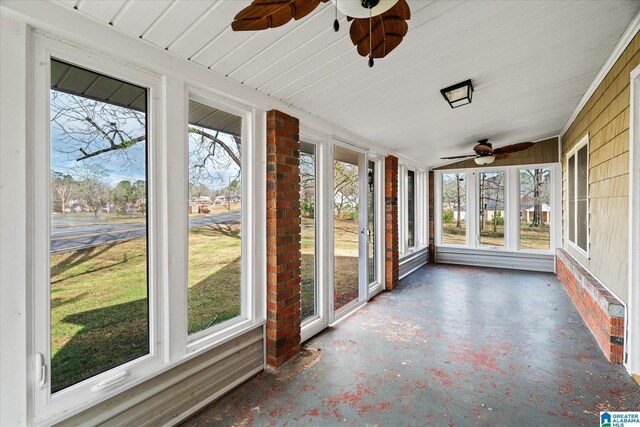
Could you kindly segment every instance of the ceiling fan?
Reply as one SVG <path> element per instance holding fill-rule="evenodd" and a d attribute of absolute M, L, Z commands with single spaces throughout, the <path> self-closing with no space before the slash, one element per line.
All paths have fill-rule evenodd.
<path fill-rule="evenodd" d="M 410 19 L 411 13 L 406 0 L 331 0 L 336 9 L 336 15 L 334 23 L 334 30 L 339 32 L 339 23 L 337 17 L 338 10 L 345 14 L 351 23 L 350 30 L 350 37 L 360 55 L 369 57 L 368 63 L 371 68 L 374 62 L 374 58 L 383 58 L 399 45 L 408 31 L 408 25 L 406 21 Z M 330 0 L 253 0 L 251 4 L 239 12 L 235 17 L 231 25 L 233 31 L 257 31 L 281 26 L 287 23 L 292 19 L 298 20 L 306 16 L 316 9 L 322 3 L 326 3 Z"/>
<path fill-rule="evenodd" d="M 534 142 L 521 142 L 494 149 L 492 148 L 492 144 L 488 142 L 488 139 L 481 139 L 473 148 L 475 154 L 448 157 L 444 157 L 440 159 L 459 159 L 473 157 L 476 164 L 483 165 L 490 164 L 496 159 L 502 159 L 508 157 L 510 154 L 525 150 L 533 146 Z"/>

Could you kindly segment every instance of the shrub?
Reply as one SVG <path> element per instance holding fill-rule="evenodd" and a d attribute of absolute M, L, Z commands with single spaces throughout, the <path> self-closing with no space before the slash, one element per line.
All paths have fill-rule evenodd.
<path fill-rule="evenodd" d="M 303 198 L 300 203 L 301 216 L 307 218 L 314 218 L 314 214 L 315 210 L 314 202 L 312 199 L 304 198 Z"/>
<path fill-rule="evenodd" d="M 452 222 L 454 218 L 454 214 L 452 210 L 450 209 L 444 209 L 442 215 L 442 219 L 443 223 L 447 223 L 447 224 Z"/>

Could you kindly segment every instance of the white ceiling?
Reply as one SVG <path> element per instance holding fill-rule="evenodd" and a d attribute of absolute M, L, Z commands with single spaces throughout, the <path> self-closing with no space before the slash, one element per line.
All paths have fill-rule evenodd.
<path fill-rule="evenodd" d="M 486 137 L 497 146 L 558 135 L 588 87 L 640 6 L 639 1 L 442 1 L 408 0 L 412 13 L 408 35 L 396 50 L 370 68 L 350 42 L 347 21 L 342 17 L 340 33 L 334 33 L 332 27 L 334 11 L 330 4 L 323 4 L 301 21 L 293 21 L 282 27 L 259 32 L 232 32 L 229 25 L 237 12 L 249 4 L 250 0 L 109 0 L 61 0 L 63 4 L 205 67 L 394 150 L 427 166 L 442 164 L 440 157 L 469 153 L 476 140 Z M 439 89 L 472 78 L 475 90 L 473 104 L 452 110 L 441 96 Z"/>

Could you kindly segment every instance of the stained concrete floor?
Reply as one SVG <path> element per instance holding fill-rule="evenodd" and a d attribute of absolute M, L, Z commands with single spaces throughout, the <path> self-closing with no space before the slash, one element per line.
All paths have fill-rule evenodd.
<path fill-rule="evenodd" d="M 274 373 L 265 372 L 243 385 L 186 422 L 185 426 L 236 425 L 379 425 L 383 426 L 426 425 L 494 425 L 597 425 L 599 412 L 605 410 L 640 410 L 640 388 L 621 366 L 608 363 L 562 286 L 553 274 L 429 264 L 404 279 L 396 290 L 380 294 L 355 314 L 307 342 L 301 356 Z"/>

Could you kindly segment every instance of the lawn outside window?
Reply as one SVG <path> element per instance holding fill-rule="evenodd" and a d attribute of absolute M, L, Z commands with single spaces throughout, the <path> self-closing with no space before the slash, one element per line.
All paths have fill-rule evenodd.
<path fill-rule="evenodd" d="M 265 151 L 253 143 L 265 135 L 252 124 L 266 119 L 264 114 L 200 89 L 186 90 L 187 82 L 168 76 L 162 77 L 38 34 L 34 39 L 33 106 L 35 127 L 29 169 L 32 179 L 33 278 L 31 282 L 33 323 L 30 363 L 38 368 L 31 382 L 33 423 L 54 423 L 134 386 L 264 323 L 262 271 L 249 267 L 264 262 L 264 236 L 254 234 L 264 223 L 264 184 L 260 179 Z M 216 152 L 217 167 L 201 169 L 216 179 L 212 184 L 189 172 L 189 159 L 206 157 L 207 151 L 189 150 L 188 139 L 186 130 L 189 123 L 203 140 L 207 122 L 190 123 L 189 100 L 224 113 L 219 138 L 230 145 Z M 197 211 L 208 194 L 194 194 L 201 190 L 225 196 L 225 203 L 211 206 L 209 213 Z M 186 207 L 194 211 L 191 230 Z M 219 263 L 203 263 L 206 257 Z"/>
<path fill-rule="evenodd" d="M 558 164 L 537 164 L 499 167 L 489 167 L 452 170 L 436 170 L 434 174 L 435 205 L 434 209 L 436 241 L 437 246 L 478 250 L 549 254 L 553 252 L 558 241 L 556 237 L 558 216 L 554 207 L 558 202 L 559 191 L 557 187 Z M 458 228 L 458 217 L 461 224 Z"/>
<path fill-rule="evenodd" d="M 131 384 L 162 366 L 162 348 L 157 342 L 162 320 L 157 236 L 158 219 L 157 196 L 159 191 L 156 162 L 161 132 L 157 124 L 159 79 L 151 74 L 120 66 L 37 38 L 34 80 L 35 117 L 34 140 L 41 149 L 33 150 L 34 210 L 34 339 L 33 356 L 35 363 L 44 366 L 36 379 L 34 410 L 37 420 L 52 419 L 70 408 L 87 405 L 87 396 L 98 398 L 125 384 Z"/>

